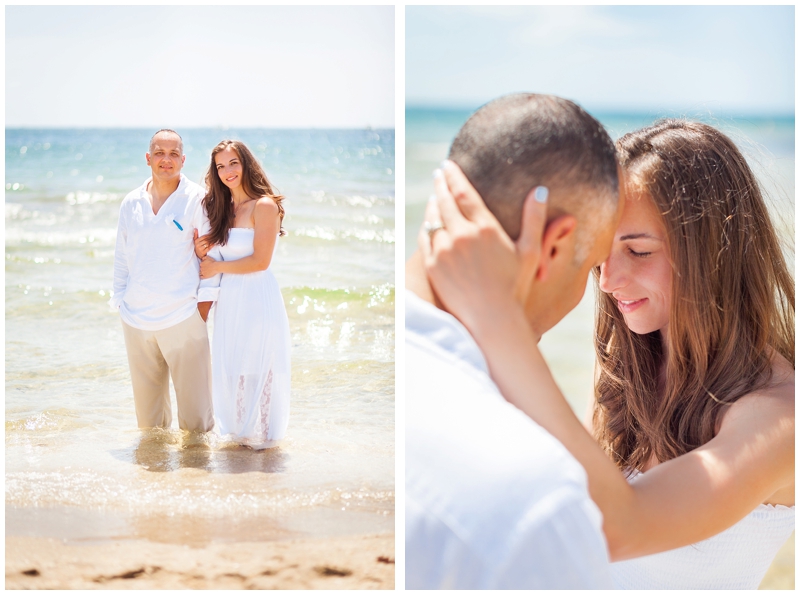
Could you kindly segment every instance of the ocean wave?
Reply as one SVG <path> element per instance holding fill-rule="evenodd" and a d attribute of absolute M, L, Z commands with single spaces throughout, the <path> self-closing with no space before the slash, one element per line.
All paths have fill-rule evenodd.
<path fill-rule="evenodd" d="M 41 246 L 68 246 L 73 245 L 114 246 L 116 242 L 116 228 L 97 228 L 86 230 L 60 231 L 53 230 L 33 231 L 29 229 L 11 227 L 6 229 L 6 246 L 14 246 L 26 244 L 33 244 Z"/>
<path fill-rule="evenodd" d="M 48 410 L 30 415 L 24 418 L 16 420 L 9 420 L 5 421 L 6 441 L 13 440 L 15 433 L 35 433 L 39 435 L 85 427 L 91 425 L 76 412 L 64 409 Z"/>
<path fill-rule="evenodd" d="M 100 202 L 118 202 L 122 199 L 124 195 L 118 193 L 92 192 L 77 191 L 75 192 L 70 192 L 64 197 L 64 201 L 68 204 L 72 205 L 89 204 Z"/>
<path fill-rule="evenodd" d="M 358 229 L 336 230 L 329 227 L 315 226 L 313 227 L 301 227 L 290 230 L 289 234 L 302 237 L 327 241 L 346 240 L 352 239 L 366 242 L 389 243 L 395 243 L 395 234 L 394 229 L 386 228 L 380 230 L 362 229 Z"/>
<path fill-rule="evenodd" d="M 6 474 L 6 506 L 74 506 L 102 510 L 140 511 L 173 513 L 177 508 L 183 513 L 193 513 L 208 517 L 236 514 L 261 514 L 266 510 L 275 511 L 332 506 L 393 510 L 394 505 L 394 489 L 343 488 L 282 489 L 245 480 L 238 486 L 226 486 L 227 482 L 204 482 L 203 487 L 188 477 L 186 481 L 138 481 L 134 478 L 109 480 L 110 476 L 90 471 L 56 472 L 26 471 Z M 144 460 L 139 463 L 145 470 L 160 471 L 171 471 L 173 466 L 180 468 L 191 455 L 174 446 L 152 458 L 152 464 L 166 466 L 162 469 L 155 469 Z M 252 456 L 238 457 L 239 452 L 223 448 L 202 453 L 210 459 L 224 459 L 219 463 L 237 466 L 234 457 L 251 460 Z M 251 471 L 260 471 L 257 464 Z M 141 448 L 136 454 L 142 455 Z"/>
<path fill-rule="evenodd" d="M 394 306 L 395 284 L 387 283 L 361 290 L 349 289 L 334 289 L 304 286 L 284 288 L 282 293 L 287 306 L 295 307 L 297 313 L 302 314 L 313 311 L 324 313 L 334 311 L 343 311 L 353 306 L 374 307 L 380 305 Z"/>
<path fill-rule="evenodd" d="M 19 217 L 24 208 L 24 205 L 20 203 L 13 203 L 5 202 L 5 219 L 14 219 Z"/>
<path fill-rule="evenodd" d="M 323 357 L 326 362 L 334 361 L 360 365 L 364 362 L 394 362 L 395 335 L 394 286 L 389 284 L 375 286 L 366 292 L 327 291 L 323 292 L 293 289 L 284 293 L 290 324 L 295 361 L 310 361 Z M 315 380 L 303 377 L 297 379 L 304 385 Z M 308 372 L 304 368 L 303 375 Z"/>
<path fill-rule="evenodd" d="M 324 203 L 333 206 L 347 205 L 352 207 L 371 208 L 376 206 L 393 205 L 395 201 L 393 197 L 380 196 L 371 194 L 364 196 L 356 194 L 352 195 L 341 195 L 320 190 L 310 192 L 311 198 L 317 203 Z"/>

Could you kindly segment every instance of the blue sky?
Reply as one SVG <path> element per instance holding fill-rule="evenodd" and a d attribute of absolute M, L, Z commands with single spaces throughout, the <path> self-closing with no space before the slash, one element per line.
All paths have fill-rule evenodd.
<path fill-rule="evenodd" d="M 206 126 L 271 127 L 393 127 L 395 95 L 394 47 L 394 6 L 305 7 L 267 6 L 6 6 L 6 126 L 173 127 Z"/>
<path fill-rule="evenodd" d="M 406 10 L 406 103 L 421 105 L 447 105 L 472 108 L 502 94 L 521 91 L 549 93 L 571 98 L 590 110 L 681 110 L 741 113 L 794 114 L 794 6 L 587 6 L 567 7 L 409 6 Z"/>

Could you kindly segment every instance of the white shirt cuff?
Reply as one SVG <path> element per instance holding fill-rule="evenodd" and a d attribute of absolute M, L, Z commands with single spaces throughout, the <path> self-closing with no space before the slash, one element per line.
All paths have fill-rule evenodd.
<path fill-rule="evenodd" d="M 119 309 L 123 300 L 124 293 L 117 294 L 113 294 L 107 303 L 112 309 L 117 310 Z"/>
<path fill-rule="evenodd" d="M 217 301 L 219 292 L 219 287 L 208 287 L 204 288 L 200 288 L 198 291 L 198 302 L 213 302 Z"/>

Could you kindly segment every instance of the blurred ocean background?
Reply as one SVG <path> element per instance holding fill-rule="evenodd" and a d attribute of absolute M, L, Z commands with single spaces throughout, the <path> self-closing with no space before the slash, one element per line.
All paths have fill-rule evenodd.
<path fill-rule="evenodd" d="M 394 247 L 394 129 L 326 130 L 230 129 L 183 129 L 186 177 L 202 185 L 212 146 L 227 137 L 244 141 L 260 160 L 274 186 L 285 195 L 287 237 L 281 238 L 272 268 L 282 289 L 292 333 L 292 394 L 290 422 L 286 440 L 277 448 L 259 452 L 223 443 L 211 435 L 205 445 L 176 429 L 138 431 L 120 320 L 109 307 L 116 230 L 120 200 L 151 175 L 144 158 L 153 129 L 7 129 L 5 166 L 6 278 L 5 444 L 6 534 L 82 539 L 141 538 L 178 543 L 387 532 L 394 531 Z"/>

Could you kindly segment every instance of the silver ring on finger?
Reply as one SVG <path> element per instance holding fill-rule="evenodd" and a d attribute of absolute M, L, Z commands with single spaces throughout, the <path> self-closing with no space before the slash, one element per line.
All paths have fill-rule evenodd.
<path fill-rule="evenodd" d="M 444 229 L 444 225 L 441 221 L 431 222 L 426 221 L 424 224 L 424 228 L 429 237 L 432 238 L 436 231 Z"/>

